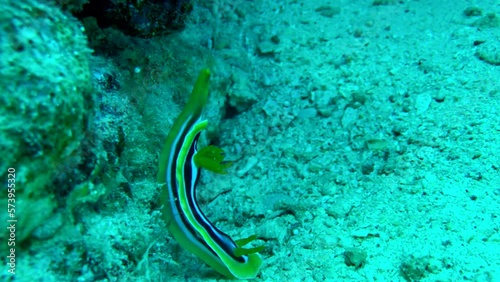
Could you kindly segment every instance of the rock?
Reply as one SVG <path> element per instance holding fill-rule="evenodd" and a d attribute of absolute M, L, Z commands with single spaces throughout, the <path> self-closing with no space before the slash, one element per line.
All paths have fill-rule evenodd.
<path fill-rule="evenodd" d="M 90 53 L 80 24 L 74 19 L 61 12 L 57 7 L 38 1 L 19 0 L 6 2 L 0 11 L 0 88 L 2 92 L 0 96 L 0 150 L 2 154 L 2 161 L 0 165 L 1 179 L 7 180 L 7 170 L 15 170 L 16 200 L 16 209 L 19 228 L 15 233 L 18 244 L 29 237 L 32 231 L 50 217 L 56 205 L 54 194 L 55 187 L 50 187 L 53 176 L 67 167 L 65 163 L 71 158 L 81 142 L 86 123 L 86 112 L 92 100 L 88 57 Z M 0 238 L 5 238 L 7 229 L 1 229 Z M 6 203 L 6 193 L 2 193 L 0 201 Z M 5 222 L 7 213 L 3 213 L 0 219 Z"/>
<path fill-rule="evenodd" d="M 478 46 L 475 55 L 481 60 L 489 64 L 497 66 L 500 65 L 500 43 L 497 39 L 496 41 L 488 41 Z"/>
<path fill-rule="evenodd" d="M 367 253 L 363 250 L 358 248 L 346 248 L 345 252 L 344 253 L 344 260 L 346 265 L 349 266 L 354 266 L 356 269 L 362 267 L 365 262 L 367 257 Z"/>

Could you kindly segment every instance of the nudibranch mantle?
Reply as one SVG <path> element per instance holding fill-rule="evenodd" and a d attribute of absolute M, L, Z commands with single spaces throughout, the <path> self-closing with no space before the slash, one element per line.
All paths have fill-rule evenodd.
<path fill-rule="evenodd" d="M 200 169 L 205 168 L 212 171 L 223 173 L 228 164 L 223 162 L 223 157 L 215 156 L 223 151 L 213 146 L 198 150 L 197 145 L 201 133 L 209 123 L 201 117 L 204 108 L 208 101 L 210 71 L 204 68 L 198 76 L 189 99 L 179 116 L 175 121 L 168 135 L 159 159 L 159 171 L 156 179 L 162 187 L 161 196 L 162 216 L 171 234 L 182 247 L 197 256 L 218 272 L 230 278 L 245 279 L 255 278 L 260 269 L 263 262 L 258 252 L 262 250 L 263 246 L 252 248 L 242 248 L 257 237 L 253 236 L 235 241 L 211 223 L 198 206 L 196 199 L 196 187 L 200 174 Z"/>

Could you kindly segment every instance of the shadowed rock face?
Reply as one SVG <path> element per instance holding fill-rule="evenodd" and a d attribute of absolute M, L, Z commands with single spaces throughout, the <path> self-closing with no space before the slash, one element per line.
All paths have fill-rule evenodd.
<path fill-rule="evenodd" d="M 44 1 L 15 0 L 17 1 L 1 1 L 0 19 L 0 149 L 2 156 L 0 163 L 0 177 L 7 187 L 8 172 L 12 191 L 9 199 L 14 199 L 16 214 L 1 213 L 0 218 L 4 223 L 10 217 L 15 219 L 19 218 L 15 238 L 16 247 L 24 241 L 32 239 L 32 232 L 39 227 L 45 225 L 56 212 L 60 201 L 65 201 L 59 196 L 69 191 L 75 184 L 66 178 L 64 183 L 58 186 L 53 185 L 54 179 L 61 173 L 69 175 L 77 175 L 76 162 L 80 157 L 79 147 L 85 136 L 86 127 L 94 98 L 88 59 L 91 53 L 79 22 L 63 13 L 58 7 Z M 10 235 L 7 228 L 1 228 L 0 233 L 0 240 L 6 243 Z M 0 193 L 0 202 L 7 203 L 8 193 Z M 13 246 L 2 243 L 0 250 Z"/>
<path fill-rule="evenodd" d="M 116 0 L 90 0 L 89 3 L 84 5 L 82 11 L 75 15 L 81 19 L 87 17 L 95 17 L 100 28 L 107 28 L 111 27 L 120 30 L 127 35 L 148 38 L 155 36 L 169 34 L 176 30 L 183 28 L 186 15 L 192 11 L 192 0 L 164 0 L 132 1 L 128 0 L 126 4 L 122 1 Z"/>

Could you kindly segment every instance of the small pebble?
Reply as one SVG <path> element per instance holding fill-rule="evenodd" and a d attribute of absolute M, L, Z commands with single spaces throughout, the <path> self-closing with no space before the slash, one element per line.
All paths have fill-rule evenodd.
<path fill-rule="evenodd" d="M 297 115 L 300 118 L 311 118 L 316 116 L 317 114 L 317 110 L 313 108 L 307 108 L 299 111 Z"/>

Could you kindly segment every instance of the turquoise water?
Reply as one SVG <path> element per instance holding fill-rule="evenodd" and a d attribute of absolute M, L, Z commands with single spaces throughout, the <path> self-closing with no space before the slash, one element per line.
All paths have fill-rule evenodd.
<path fill-rule="evenodd" d="M 1 281 L 222 281 L 226 279 L 182 247 L 170 235 L 160 209 L 162 188 L 156 181 L 162 147 L 173 124 L 184 107 L 200 69 L 210 68 L 210 96 L 202 117 L 210 123 L 199 139 L 199 148 L 212 144 L 223 149 L 232 164 L 224 175 L 203 171 L 197 185 L 197 199 L 200 209 L 215 226 L 235 239 L 258 235 L 251 247 L 266 246 L 260 253 L 264 262 L 254 281 L 500 281 L 500 83 L 500 4 L 496 1 L 343 1 L 195 1 L 183 28 L 165 35 L 143 38 L 129 36 L 114 28 L 101 29 L 93 18 L 75 18 L 83 1 L 40 2 L 0 0 L 3 9 L 0 13 L 0 138 L 2 179 L 1 248 L 4 259 Z"/>

